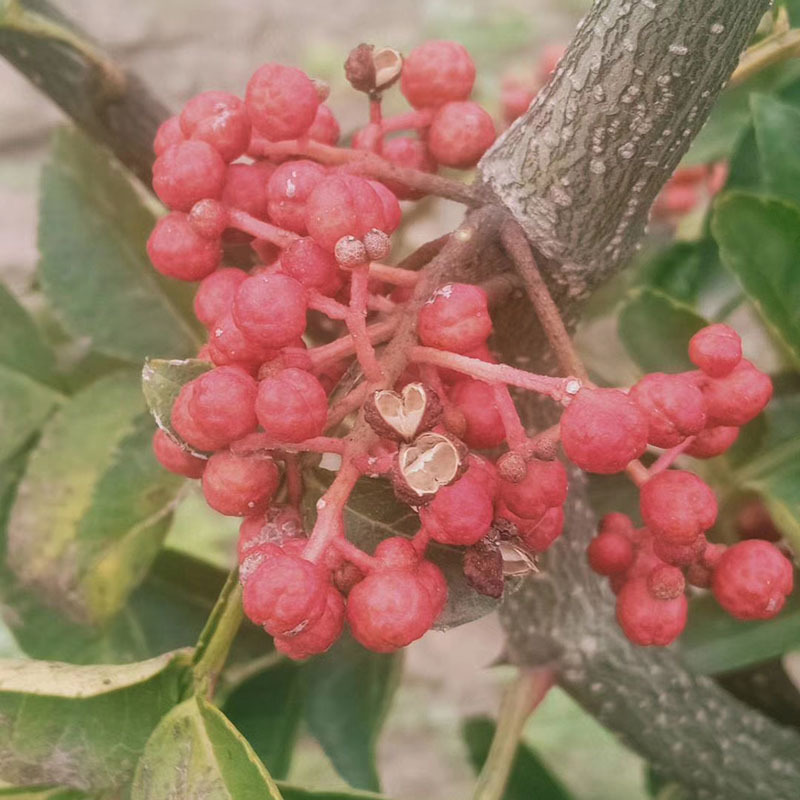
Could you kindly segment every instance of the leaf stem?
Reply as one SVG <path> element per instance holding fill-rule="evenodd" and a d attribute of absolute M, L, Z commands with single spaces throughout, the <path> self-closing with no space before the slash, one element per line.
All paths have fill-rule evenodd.
<path fill-rule="evenodd" d="M 234 568 L 229 574 L 196 645 L 193 658 L 193 673 L 196 693 L 211 697 L 230 650 L 244 617 L 242 606 L 242 590 L 238 578 L 238 569 Z"/>
<path fill-rule="evenodd" d="M 521 735 L 528 717 L 542 701 L 555 681 L 555 672 L 552 668 L 538 669 L 523 669 L 519 670 L 517 677 L 509 686 L 504 694 L 501 704 L 495 733 L 486 762 L 481 770 L 473 795 L 473 800 L 501 800 L 512 768 Z"/>

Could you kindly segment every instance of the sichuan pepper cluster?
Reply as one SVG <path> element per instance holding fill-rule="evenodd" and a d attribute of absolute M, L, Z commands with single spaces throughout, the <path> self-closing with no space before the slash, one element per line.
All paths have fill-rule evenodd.
<path fill-rule="evenodd" d="M 221 514 L 242 517 L 238 552 L 245 613 L 291 658 L 301 659 L 328 649 L 346 625 L 366 648 L 384 653 L 409 644 L 431 628 L 447 603 L 448 588 L 442 573 L 425 555 L 431 541 L 464 549 L 464 573 L 477 592 L 502 596 L 508 555 L 530 562 L 561 536 L 569 481 L 561 455 L 585 471 L 606 474 L 628 471 L 641 489 L 642 529 L 621 513 L 606 517 L 587 552 L 591 567 L 612 581 L 620 624 L 632 642 L 665 645 L 677 638 L 687 621 L 686 586 L 710 587 L 725 610 L 744 620 L 777 614 L 792 586 L 792 565 L 773 544 L 751 540 L 726 548 L 705 539 L 718 513 L 713 491 L 693 472 L 670 467 L 681 454 L 704 460 L 723 453 L 772 396 L 771 380 L 743 357 L 738 334 L 721 324 L 697 332 L 688 351 L 698 370 L 676 375 L 651 373 L 629 389 L 598 388 L 574 377 L 538 376 L 498 362 L 491 349 L 490 297 L 483 286 L 456 282 L 425 289 L 424 272 L 390 265 L 391 235 L 404 217 L 400 202 L 424 196 L 439 167 L 472 168 L 495 139 L 495 126 L 487 112 L 470 98 L 476 70 L 467 50 L 453 42 L 431 41 L 402 58 L 395 50 L 358 46 L 345 64 L 350 83 L 368 96 L 369 121 L 345 148 L 324 87 L 296 68 L 268 63 L 252 74 L 243 99 L 224 92 L 203 92 L 161 126 L 155 140 L 154 191 L 169 210 L 151 233 L 147 249 L 156 270 L 172 278 L 199 283 L 193 307 L 209 338 L 197 356 L 209 369 L 184 385 L 154 442 L 155 455 L 168 470 L 200 480 L 207 503 Z M 344 514 L 351 491 L 361 477 L 391 481 L 397 497 L 419 514 L 419 531 L 412 537 L 391 536 L 368 554 L 347 538 Z M 333 482 L 316 504 L 316 519 L 308 531 L 302 516 L 304 464 L 322 453 L 340 460 Z M 521 423 L 509 386 L 543 394 L 564 408 L 559 425 L 531 434 Z M 396 82 L 412 109 L 392 117 L 383 116 L 380 96 Z M 411 330 L 402 351 L 385 360 L 399 330 Z M 650 447 L 664 451 L 648 470 L 636 460 Z M 323 343 L 308 347 L 310 328 L 332 332 Z M 360 380 L 342 382 L 356 362 Z"/>

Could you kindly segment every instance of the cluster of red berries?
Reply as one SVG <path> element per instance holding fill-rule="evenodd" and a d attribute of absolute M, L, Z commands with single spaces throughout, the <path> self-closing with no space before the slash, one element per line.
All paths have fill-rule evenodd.
<path fill-rule="evenodd" d="M 667 469 L 653 473 L 640 488 L 640 513 L 645 526 L 637 530 L 628 516 L 616 513 L 606 516 L 588 550 L 589 563 L 597 573 L 608 576 L 617 595 L 617 617 L 626 635 L 637 644 L 668 644 L 678 637 L 687 623 L 686 585 L 711 589 L 721 606 L 733 616 L 745 620 L 770 618 L 780 611 L 793 586 L 793 565 L 772 542 L 756 540 L 743 541 L 729 547 L 707 541 L 706 534 L 716 522 L 718 509 L 715 494 L 701 478 L 689 471 Z M 628 394 L 645 416 L 637 426 L 632 414 L 626 441 L 619 441 L 619 448 L 643 449 L 643 442 L 703 459 L 719 455 L 734 443 L 741 427 L 760 413 L 772 395 L 771 380 L 742 357 L 740 338 L 728 325 L 714 324 L 699 331 L 690 342 L 689 353 L 700 372 L 645 376 Z M 607 466 L 595 460 L 594 468 Z"/>
<path fill-rule="evenodd" d="M 153 187 L 171 211 L 157 223 L 147 246 L 156 270 L 176 278 L 200 282 L 193 305 L 210 338 L 197 357 L 210 363 L 207 371 L 182 386 L 168 424 L 154 435 L 154 450 L 161 464 L 178 474 L 200 479 L 208 505 L 223 514 L 242 518 L 238 561 L 246 615 L 274 637 L 277 649 L 298 660 L 326 650 L 348 624 L 353 636 L 367 648 L 385 653 L 408 644 L 430 629 L 445 607 L 448 591 L 441 571 L 425 557 L 429 541 L 464 548 L 464 575 L 477 592 L 501 597 L 510 558 L 529 563 L 562 533 L 568 477 L 557 450 L 586 471 L 607 474 L 624 470 L 650 446 L 666 449 L 669 462 L 682 452 L 704 459 L 723 452 L 770 398 L 771 382 L 742 356 L 739 338 L 727 325 L 710 326 L 693 337 L 689 353 L 700 371 L 678 375 L 650 374 L 629 391 L 596 388 L 570 377 L 537 376 L 497 362 L 488 345 L 492 330 L 488 295 L 481 286 L 453 282 L 417 297 L 418 273 L 381 263 L 390 253 L 390 236 L 402 219 L 398 198 L 410 199 L 423 183 L 408 180 L 438 166 L 472 166 L 495 137 L 491 120 L 469 99 L 475 68 L 464 48 L 451 42 L 428 42 L 401 59 L 395 51 L 360 45 L 346 61 L 349 82 L 369 97 L 370 123 L 356 136 L 355 149 L 334 147 L 339 129 L 318 85 L 297 69 L 269 63 L 254 73 L 243 101 L 226 93 L 202 93 L 158 130 Z M 592 562 L 620 591 L 621 624 L 633 641 L 664 644 L 678 634 L 675 625 L 647 611 L 665 603 L 677 619 L 683 590 L 682 566 L 713 583 L 721 603 L 731 609 L 731 572 L 754 587 L 767 571 L 740 573 L 727 554 L 711 565 L 716 549 L 703 538 L 716 516 L 713 493 L 694 474 L 657 468 L 641 489 L 646 533 L 608 522 L 589 552 Z M 361 476 L 391 480 L 396 496 L 417 512 L 421 527 L 413 539 L 387 538 L 369 555 L 346 538 L 343 509 Z M 508 386 L 544 393 L 566 407 L 559 426 L 530 437 L 522 425 Z M 341 462 L 332 484 L 316 505 L 316 520 L 309 531 L 302 520 L 303 465 L 320 453 L 334 454 Z M 376 350 L 411 316 L 417 341 L 411 341 L 388 379 Z M 396 80 L 415 111 L 383 120 L 379 95 Z M 308 318 L 322 314 L 341 337 L 309 348 Z M 247 244 L 247 263 L 221 267 L 223 251 L 243 241 Z M 336 388 L 355 357 L 364 381 L 347 392 Z M 771 614 L 787 589 L 785 579 L 768 605 Z M 387 163 L 403 166 L 407 180 L 383 169 Z M 417 138 L 389 138 L 400 129 L 415 129 Z M 365 177 L 377 162 L 381 180 Z"/>

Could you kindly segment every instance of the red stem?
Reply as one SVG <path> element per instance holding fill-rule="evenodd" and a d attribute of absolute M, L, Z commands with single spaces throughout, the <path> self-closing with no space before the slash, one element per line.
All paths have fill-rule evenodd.
<path fill-rule="evenodd" d="M 387 265 L 377 262 L 371 262 L 369 266 L 370 277 L 398 286 L 413 287 L 417 282 L 419 278 L 419 273 L 409 270 Z"/>
<path fill-rule="evenodd" d="M 416 362 L 432 364 L 439 367 L 449 368 L 489 383 L 502 383 L 516 386 L 537 393 L 547 395 L 560 403 L 565 402 L 578 391 L 581 383 L 574 378 L 559 378 L 534 374 L 502 364 L 493 364 L 451 352 L 420 346 L 412 346 L 409 351 L 409 359 Z"/>
<path fill-rule="evenodd" d="M 494 383 L 492 387 L 496 406 L 502 421 L 506 435 L 506 439 L 511 450 L 518 451 L 524 450 L 528 444 L 529 440 L 526 430 L 520 419 L 519 414 L 506 384 Z"/>
<path fill-rule="evenodd" d="M 314 563 L 320 560 L 330 544 L 338 538 L 344 538 L 344 509 L 351 492 L 360 476 L 360 472 L 354 465 L 346 447 L 341 466 L 329 488 L 317 503 L 317 518 L 303 556 Z"/>
<path fill-rule="evenodd" d="M 654 463 L 650 467 L 647 472 L 650 478 L 668 469 L 675 461 L 695 440 L 696 436 L 690 436 L 678 445 L 662 453 Z"/>
<path fill-rule="evenodd" d="M 301 237 L 297 234 L 283 229 L 258 219 L 239 209 L 229 208 L 228 213 L 229 226 L 244 232 L 255 237 L 269 242 L 281 248 L 285 248 Z"/>
<path fill-rule="evenodd" d="M 337 549 L 341 556 L 359 568 L 362 572 L 368 573 L 375 570 L 380 566 L 380 562 L 372 556 L 370 556 L 344 537 L 337 538 L 332 541 L 332 545 Z"/>
<path fill-rule="evenodd" d="M 369 294 L 369 265 L 365 264 L 352 270 L 350 292 L 350 302 L 345 321 L 353 340 L 356 356 L 369 382 L 376 382 L 381 380 L 383 376 L 382 370 L 376 358 L 374 349 L 367 331 L 366 321 L 367 305 Z"/>
<path fill-rule="evenodd" d="M 331 363 L 335 363 L 355 353 L 355 344 L 352 335 L 346 335 L 330 343 L 309 349 L 307 353 L 311 360 L 314 368 L 318 370 Z M 366 327 L 366 334 L 369 340 L 373 344 L 384 342 L 390 338 L 400 322 L 399 318 L 392 318 Z"/>

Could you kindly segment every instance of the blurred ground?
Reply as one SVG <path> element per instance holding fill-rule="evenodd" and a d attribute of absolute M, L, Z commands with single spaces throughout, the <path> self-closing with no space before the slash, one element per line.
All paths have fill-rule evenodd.
<path fill-rule="evenodd" d="M 582 0 L 410 0 L 403 2 L 344 0 L 325 4 L 284 0 L 140 0 L 134 4 L 115 0 L 74 0 L 61 6 L 127 66 L 139 73 L 169 106 L 177 109 L 191 94 L 213 87 L 241 93 L 250 73 L 263 60 L 277 60 L 298 65 L 333 84 L 331 102 L 346 132 L 362 122 L 363 103 L 343 86 L 340 66 L 349 48 L 363 40 L 407 50 L 426 37 L 454 38 L 468 46 L 479 65 L 479 93 L 490 108 L 504 69 L 530 70 L 542 44 L 567 39 L 586 3 Z M 431 634 L 409 649 L 406 675 L 389 718 L 379 754 L 387 795 L 406 800 L 432 800 L 468 797 L 473 779 L 458 732 L 464 715 L 495 712 L 505 671 L 487 668 L 502 652 L 502 635 L 493 616 L 446 634 Z M 36 258 L 36 196 L 38 176 L 51 130 L 63 121 L 59 112 L 7 64 L 0 62 L 0 277 L 18 295 L 30 291 Z M 636 800 L 643 797 L 641 764 L 560 692 L 551 692 L 527 731 L 529 740 L 580 800 Z M 205 545 L 219 553 L 220 542 L 232 541 L 223 524 L 196 505 L 188 508 L 175 524 L 178 543 L 190 529 L 194 548 Z M 338 779 L 314 743 L 303 742 L 291 776 L 301 783 L 333 785 Z M 440 217 L 427 225 L 442 225 L 447 221 Z"/>

